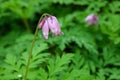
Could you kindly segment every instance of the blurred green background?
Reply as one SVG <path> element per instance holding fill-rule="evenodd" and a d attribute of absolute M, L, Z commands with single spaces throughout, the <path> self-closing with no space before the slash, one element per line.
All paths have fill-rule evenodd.
<path fill-rule="evenodd" d="M 36 26 L 40 17 L 44 13 L 48 13 L 57 17 L 61 28 L 65 35 L 60 36 L 52 37 L 50 33 L 48 40 L 44 40 L 42 36 L 42 32 L 43 31 L 39 30 L 32 57 L 28 77 L 29 80 L 120 80 L 120 0 L 0 0 L 0 80 L 23 80 L 25 72 L 25 68 L 27 61 L 31 45 L 33 39 Z M 94 26 L 89 27 L 88 24 L 83 21 L 91 13 L 97 14 L 99 18 L 98 26 Z"/>

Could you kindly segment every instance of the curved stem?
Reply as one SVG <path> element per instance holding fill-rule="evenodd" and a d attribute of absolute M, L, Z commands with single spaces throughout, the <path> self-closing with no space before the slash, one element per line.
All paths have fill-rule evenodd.
<path fill-rule="evenodd" d="M 37 35 L 38 31 L 38 25 L 42 19 L 45 15 L 49 15 L 45 13 L 46 14 L 43 14 L 40 18 L 38 23 L 36 29 L 34 36 L 34 38 L 32 42 L 32 44 L 29 55 L 27 63 L 26 68 L 24 79 L 25 80 L 27 80 L 27 77 L 29 69 L 30 62 L 32 55 L 32 53 L 34 46 Z"/>
<path fill-rule="evenodd" d="M 32 52 L 35 42 L 37 36 L 38 30 L 38 28 L 36 28 L 36 29 L 33 41 L 32 40 L 32 45 L 30 51 L 29 58 L 28 56 L 28 61 L 26 66 L 26 70 L 24 80 L 28 79 L 27 78 L 28 70 L 29 70 L 30 60 L 32 56 Z"/>

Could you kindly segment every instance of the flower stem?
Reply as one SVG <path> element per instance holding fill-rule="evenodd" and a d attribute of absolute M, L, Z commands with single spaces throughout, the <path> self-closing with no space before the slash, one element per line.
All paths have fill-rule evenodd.
<path fill-rule="evenodd" d="M 24 80 L 28 79 L 27 78 L 28 70 L 29 70 L 30 60 L 32 56 L 32 52 L 35 42 L 37 36 L 38 30 L 38 28 L 36 28 L 36 29 L 33 41 L 32 40 L 32 45 L 30 51 L 29 58 L 28 56 L 28 61 L 26 66 L 26 70 Z"/>
<path fill-rule="evenodd" d="M 32 42 L 32 44 L 29 55 L 27 63 L 26 68 L 24 79 L 25 80 L 27 80 L 27 77 L 29 69 L 30 62 L 32 55 L 32 53 L 34 46 L 37 35 L 38 31 L 38 25 L 42 19 L 45 15 L 49 15 L 45 13 L 46 14 L 43 14 L 40 18 L 38 23 L 36 29 L 34 36 L 34 38 Z"/>

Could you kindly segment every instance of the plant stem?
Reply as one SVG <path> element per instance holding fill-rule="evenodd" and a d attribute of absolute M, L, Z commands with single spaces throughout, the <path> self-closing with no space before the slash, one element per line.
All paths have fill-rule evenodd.
<path fill-rule="evenodd" d="M 32 40 L 32 45 L 30 51 L 29 58 L 28 56 L 28 61 L 26 66 L 26 70 L 24 80 L 28 79 L 27 78 L 28 70 L 29 70 L 30 60 L 32 56 L 32 53 L 35 42 L 37 36 L 38 30 L 38 28 L 36 28 L 36 29 L 33 41 Z"/>
<path fill-rule="evenodd" d="M 27 31 L 31 33 L 31 29 L 28 23 L 27 19 L 25 19 L 23 18 L 22 20 L 27 30 Z"/>
<path fill-rule="evenodd" d="M 40 18 L 38 23 L 36 29 L 34 36 L 34 38 L 32 42 L 32 44 L 29 55 L 27 63 L 26 68 L 24 79 L 25 80 L 27 80 L 27 77 L 29 69 L 30 62 L 32 55 L 32 53 L 34 46 L 37 35 L 38 31 L 38 26 L 40 22 L 45 15 L 49 15 L 47 14 L 43 14 Z"/>

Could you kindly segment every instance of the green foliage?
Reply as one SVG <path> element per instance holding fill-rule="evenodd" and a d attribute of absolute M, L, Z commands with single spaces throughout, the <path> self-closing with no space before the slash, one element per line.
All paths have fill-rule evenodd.
<path fill-rule="evenodd" d="M 27 33 L 26 30 L 33 32 L 42 13 L 48 13 L 57 17 L 60 23 L 61 29 L 65 34 L 61 36 L 52 37 L 50 32 L 48 40 L 44 40 L 42 36 L 41 30 L 39 30 L 37 37 L 32 54 L 32 57 L 30 63 L 28 74 L 28 80 L 120 80 L 120 37 L 120 0 L 0 0 L 0 38 L 0 80 L 22 80 L 25 74 L 26 66 L 31 46 L 32 41 L 35 36 L 31 33 Z M 96 13 L 99 18 L 99 22 L 98 26 L 94 26 L 89 27 L 88 24 L 84 22 L 85 17 L 92 13 Z M 22 27 L 25 25 L 26 29 Z"/>
<path fill-rule="evenodd" d="M 3 67 L 1 65 L 1 70 L 4 70 L 0 73 L 1 75 L 2 76 L 3 74 L 3 77 L 0 78 L 4 80 L 15 79 L 19 79 L 19 75 L 21 75 L 21 76 L 20 78 L 24 76 L 24 74 L 26 67 L 25 67 L 27 62 L 28 56 L 28 51 L 27 53 L 26 51 L 22 53 L 21 57 L 17 57 L 17 56 L 11 54 L 7 54 L 5 61 L 2 62 L 6 62 L 5 63 Z M 42 44 L 39 46 L 35 47 L 34 52 L 33 50 L 33 54 L 31 60 L 30 69 L 28 70 L 32 71 L 38 67 L 42 66 L 42 64 L 46 62 L 48 59 L 50 54 L 49 53 L 41 52 L 43 51 L 48 48 L 47 47 L 47 46 L 46 44 Z M 30 73 L 29 75 L 30 79 L 35 79 L 34 76 L 30 76 Z M 33 74 L 32 72 L 31 74 Z"/>
<path fill-rule="evenodd" d="M 39 3 L 37 0 L 33 1 L 31 0 L 27 1 L 19 0 L 7 0 L 9 1 L 4 1 L 2 4 L 2 8 L 6 13 L 8 9 L 9 10 L 21 18 L 31 18 L 29 17 L 33 16 L 34 12 L 38 11 L 37 10 L 37 7 L 36 9 L 34 8 L 38 6 L 38 2 Z"/>

